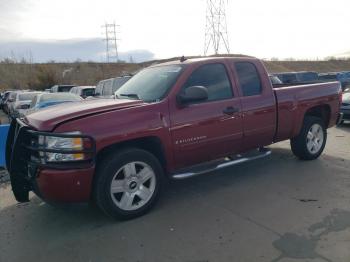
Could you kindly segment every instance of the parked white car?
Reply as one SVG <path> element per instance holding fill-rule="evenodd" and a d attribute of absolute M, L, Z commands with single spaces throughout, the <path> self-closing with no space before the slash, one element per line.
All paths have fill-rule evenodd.
<path fill-rule="evenodd" d="M 42 93 L 40 92 L 26 92 L 18 91 L 11 97 L 9 98 L 11 99 L 9 105 L 9 114 L 11 118 L 23 117 L 26 113 L 29 108 L 33 98 L 38 94 Z"/>

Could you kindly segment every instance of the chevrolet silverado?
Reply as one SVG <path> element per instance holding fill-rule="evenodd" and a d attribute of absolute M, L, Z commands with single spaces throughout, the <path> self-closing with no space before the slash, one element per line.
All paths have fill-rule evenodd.
<path fill-rule="evenodd" d="M 267 72 L 261 61 L 252 57 L 222 58 L 185 59 L 151 66 L 138 73 L 114 93 L 116 99 L 90 100 L 55 106 L 33 113 L 12 122 L 7 140 L 6 159 L 14 194 L 19 202 L 29 201 L 29 191 L 33 191 L 46 202 L 53 203 L 95 202 L 105 213 L 115 218 L 126 219 L 142 215 L 154 206 L 166 178 L 183 179 L 269 155 L 271 151 L 264 146 L 289 139 L 293 153 L 302 160 L 312 160 L 318 158 L 324 149 L 327 138 L 326 129 L 336 124 L 341 102 L 341 88 L 339 82 L 323 83 L 293 86 L 285 85 L 275 89 L 271 83 Z"/>

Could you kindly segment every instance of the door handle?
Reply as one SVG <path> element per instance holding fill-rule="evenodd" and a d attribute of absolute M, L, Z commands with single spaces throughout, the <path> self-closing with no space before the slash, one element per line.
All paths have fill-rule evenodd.
<path fill-rule="evenodd" d="M 232 115 L 238 112 L 239 112 L 239 108 L 229 107 L 227 107 L 227 108 L 223 110 L 223 113 L 228 115 Z"/>

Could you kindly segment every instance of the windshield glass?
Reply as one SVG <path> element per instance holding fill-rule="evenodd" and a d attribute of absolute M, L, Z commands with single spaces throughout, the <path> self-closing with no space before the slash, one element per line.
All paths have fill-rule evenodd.
<path fill-rule="evenodd" d="M 182 70 L 183 66 L 177 65 L 171 65 L 167 66 L 163 66 L 148 68 L 140 72 L 133 77 L 127 82 L 119 89 L 115 93 L 117 97 L 121 99 L 129 98 L 138 98 L 142 100 L 147 102 L 151 102 L 158 101 L 164 98 L 167 93 L 176 80 Z"/>
<path fill-rule="evenodd" d="M 21 101 L 32 100 L 35 96 L 37 93 L 22 93 L 24 94 L 19 94 L 19 98 L 18 96 L 19 101 Z"/>
<path fill-rule="evenodd" d="M 82 100 L 81 97 L 73 94 L 67 93 L 63 94 L 45 94 L 41 96 L 40 102 L 55 101 L 78 101 Z"/>

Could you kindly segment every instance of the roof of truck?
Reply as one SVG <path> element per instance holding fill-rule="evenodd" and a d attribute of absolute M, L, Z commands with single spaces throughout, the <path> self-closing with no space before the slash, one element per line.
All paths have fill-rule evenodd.
<path fill-rule="evenodd" d="M 186 60 L 181 60 L 181 58 L 174 60 L 162 63 L 157 64 L 153 64 L 152 67 L 168 65 L 173 65 L 190 64 L 199 63 L 203 61 L 207 61 L 214 60 L 218 61 L 219 60 L 228 60 L 226 59 L 233 60 L 254 60 L 254 61 L 258 60 L 257 58 L 248 56 L 216 56 L 218 57 L 212 56 L 214 57 L 205 57 L 191 58 L 187 58 L 189 59 L 183 58 Z"/>

